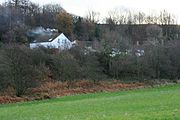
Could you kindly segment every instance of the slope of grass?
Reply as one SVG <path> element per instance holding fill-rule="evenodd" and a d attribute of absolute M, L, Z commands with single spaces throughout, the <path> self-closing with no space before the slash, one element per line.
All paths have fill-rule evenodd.
<path fill-rule="evenodd" d="M 70 96 L 49 100 L 30 102 L 26 103 L 22 103 L 7 105 L 0 105 L 0 120 L 122 120 L 180 120 L 180 85 L 171 85 L 169 86 L 143 89 L 139 90 L 134 90 L 117 92 L 109 93 L 101 93 L 81 95 Z"/>

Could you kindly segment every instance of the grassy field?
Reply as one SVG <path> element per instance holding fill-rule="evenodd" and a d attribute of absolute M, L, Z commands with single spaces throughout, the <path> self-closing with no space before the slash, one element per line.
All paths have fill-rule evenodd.
<path fill-rule="evenodd" d="M 133 90 L 117 92 L 109 93 L 101 93 L 81 95 L 69 96 L 50 100 L 38 101 L 26 103 L 22 103 L 7 105 L 0 105 L 0 120 L 180 120 L 180 85 L 172 85 L 168 86 L 152 88 L 148 88 L 139 90 Z"/>

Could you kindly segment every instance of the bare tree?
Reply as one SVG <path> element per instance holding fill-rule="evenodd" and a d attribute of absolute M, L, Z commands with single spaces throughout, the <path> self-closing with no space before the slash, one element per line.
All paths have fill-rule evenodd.
<path fill-rule="evenodd" d="M 100 18 L 100 14 L 101 13 L 97 12 L 91 10 L 88 10 L 87 14 L 85 18 L 90 22 L 94 23 L 98 23 Z"/>
<path fill-rule="evenodd" d="M 159 19 L 159 23 L 163 25 L 166 25 L 175 24 L 176 20 L 175 22 L 175 17 L 171 14 L 165 10 L 164 10 L 160 12 Z"/>
<path fill-rule="evenodd" d="M 141 12 L 139 12 L 138 15 L 138 22 L 139 24 L 143 24 L 145 21 L 145 13 Z"/>

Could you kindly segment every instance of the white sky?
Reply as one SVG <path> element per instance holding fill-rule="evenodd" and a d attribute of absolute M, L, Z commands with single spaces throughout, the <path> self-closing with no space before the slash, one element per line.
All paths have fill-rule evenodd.
<path fill-rule="evenodd" d="M 77 15 L 84 16 L 87 12 L 89 10 L 93 10 L 99 12 L 100 12 L 101 16 L 103 16 L 107 15 L 108 11 L 113 9 L 122 7 L 125 8 L 129 8 L 138 11 L 140 10 L 146 13 L 150 13 L 150 11 L 159 11 L 165 9 L 170 12 L 176 15 L 177 15 L 178 18 L 180 18 L 180 0 L 30 0 L 41 5 L 49 3 L 56 3 L 61 4 L 63 8 L 69 12 Z M 0 0 L 0 2 L 4 2 L 6 0 Z"/>
<path fill-rule="evenodd" d="M 132 9 L 138 11 L 140 10 L 148 14 L 153 11 L 159 11 L 165 9 L 170 12 L 176 15 L 177 15 L 178 20 L 180 17 L 180 0 L 38 0 L 40 2 L 38 2 L 39 4 L 52 3 L 57 3 L 61 4 L 63 8 L 64 8 L 69 12 L 77 15 L 84 16 L 85 16 L 88 10 L 93 10 L 99 12 L 100 12 L 101 16 L 106 16 L 109 10 L 115 9 L 116 8 L 120 8 L 120 7 Z M 31 0 L 34 2 L 37 2 L 37 0 Z M 179 20 L 178 23 L 180 23 Z M 52 1 L 54 2 L 51 2 Z"/>

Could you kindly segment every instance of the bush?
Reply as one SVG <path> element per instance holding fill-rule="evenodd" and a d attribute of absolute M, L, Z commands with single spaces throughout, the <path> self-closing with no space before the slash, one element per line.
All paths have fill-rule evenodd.
<path fill-rule="evenodd" d="M 103 68 L 100 64 L 98 57 L 96 54 L 97 53 L 93 53 L 89 52 L 91 53 L 85 55 L 85 58 L 82 66 L 82 70 L 81 74 L 82 72 L 81 76 L 82 75 L 81 77 L 84 79 L 93 80 L 94 84 L 95 83 L 99 80 L 105 79 L 107 77 L 103 72 Z"/>
<path fill-rule="evenodd" d="M 72 54 L 77 61 L 80 67 L 80 69 L 81 73 L 79 77 L 81 78 L 79 79 L 84 79 L 93 80 L 94 84 L 97 80 L 104 79 L 108 76 L 105 75 L 103 71 L 105 69 L 101 66 L 100 62 L 102 62 L 98 59 L 100 59 L 99 53 L 93 52 L 87 49 L 82 47 L 82 48 L 80 47 L 76 47 L 70 50 L 70 54 Z"/>
<path fill-rule="evenodd" d="M 14 45 L 9 45 L 7 46 L 1 50 L 1 53 L 0 66 L 3 66 L 0 71 L 4 74 L 3 75 L 2 81 L 6 81 L 5 82 L 8 86 L 9 84 L 15 87 L 17 97 L 18 96 L 20 96 L 26 92 L 26 91 L 29 87 L 33 87 L 37 85 L 37 81 L 36 80 L 38 75 L 37 68 L 31 63 L 33 63 L 30 55 L 30 50 L 24 46 Z"/>
<path fill-rule="evenodd" d="M 138 65 L 136 56 L 130 55 L 118 55 L 114 57 L 113 56 L 110 60 L 109 67 L 109 72 L 110 76 L 117 79 L 117 78 L 124 79 L 126 78 L 131 79 L 133 78 L 134 79 L 138 77 L 138 75 L 139 65 Z"/>
<path fill-rule="evenodd" d="M 53 74 L 53 78 L 60 81 L 72 81 L 79 78 L 80 70 L 78 63 L 71 54 L 70 55 L 68 51 L 66 52 L 62 52 L 57 54 L 53 54 L 51 58 L 51 63 L 50 67 Z"/>

